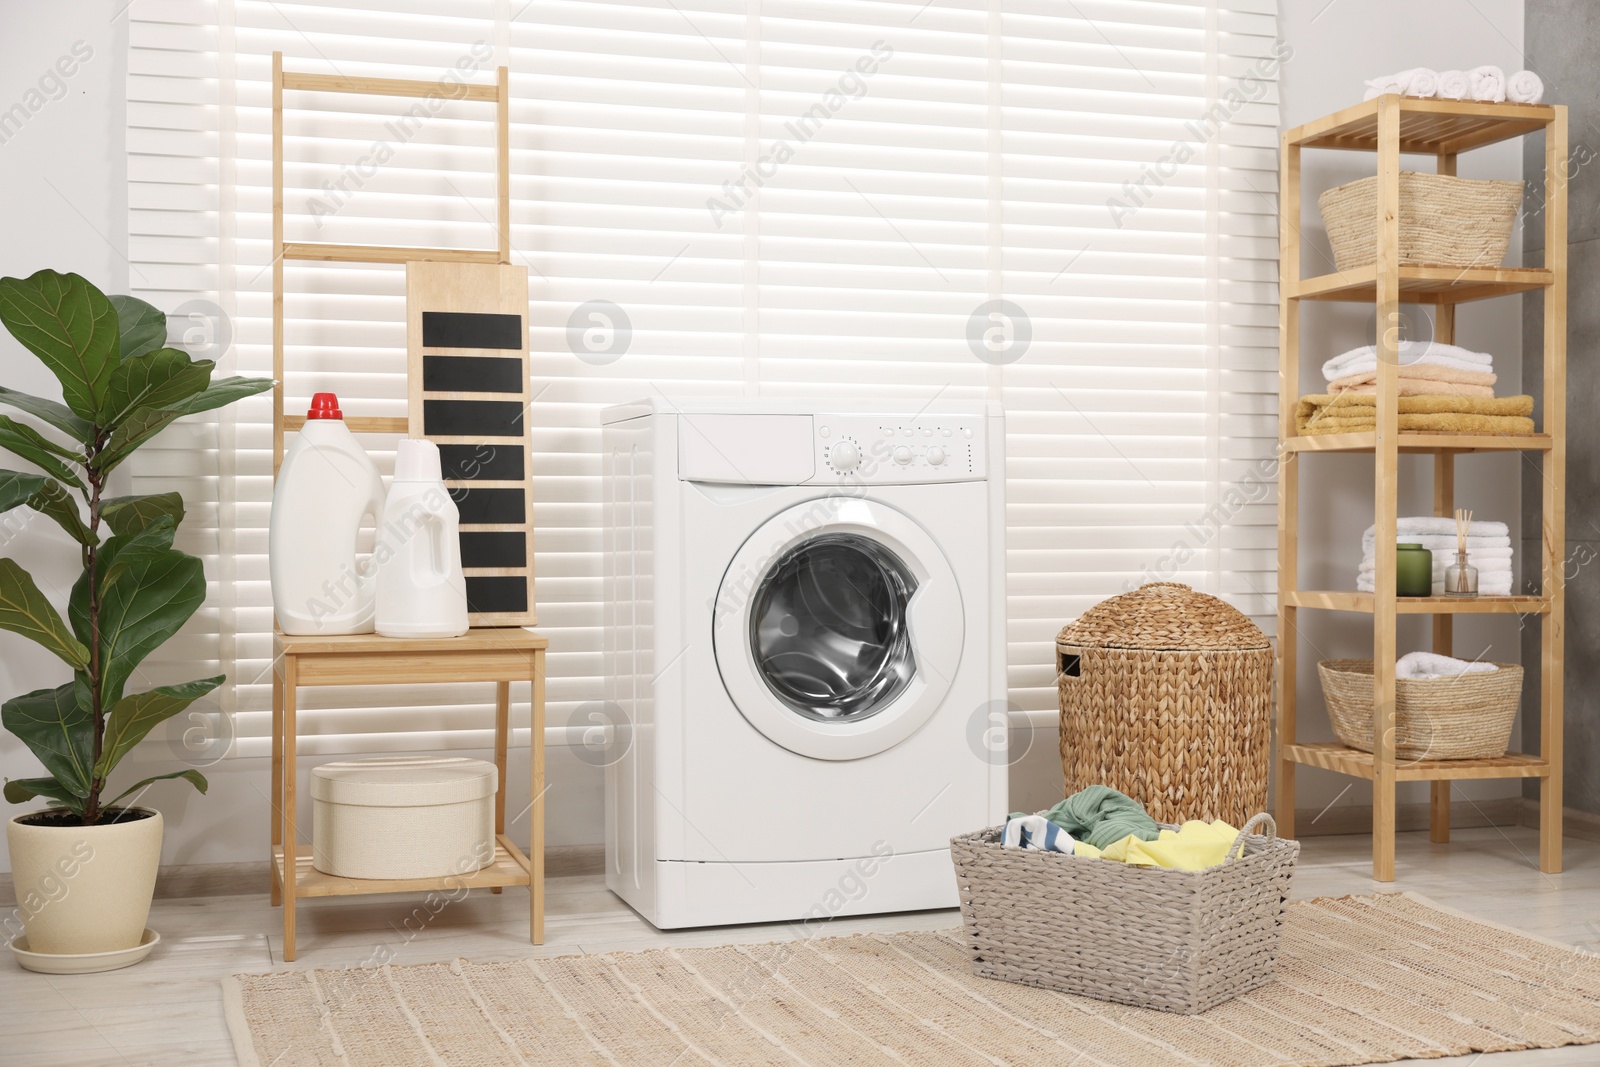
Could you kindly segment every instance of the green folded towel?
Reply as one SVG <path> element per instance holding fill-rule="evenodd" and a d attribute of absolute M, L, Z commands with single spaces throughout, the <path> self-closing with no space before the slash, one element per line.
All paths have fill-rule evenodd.
<path fill-rule="evenodd" d="M 1159 827 L 1138 802 L 1116 790 L 1104 785 L 1092 785 L 1069 797 L 1042 813 L 1046 819 L 1072 836 L 1097 848 L 1103 849 L 1131 834 L 1143 841 L 1156 840 L 1159 835 Z"/>

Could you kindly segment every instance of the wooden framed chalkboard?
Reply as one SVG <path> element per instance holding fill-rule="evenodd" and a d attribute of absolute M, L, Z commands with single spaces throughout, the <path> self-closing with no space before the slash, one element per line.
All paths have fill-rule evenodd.
<path fill-rule="evenodd" d="M 537 618 L 533 594 L 534 568 L 529 416 L 528 277 L 526 267 L 494 264 L 407 262 L 408 411 L 410 437 L 432 439 L 440 448 L 445 482 L 460 511 L 460 542 L 472 626 L 535 625 Z"/>

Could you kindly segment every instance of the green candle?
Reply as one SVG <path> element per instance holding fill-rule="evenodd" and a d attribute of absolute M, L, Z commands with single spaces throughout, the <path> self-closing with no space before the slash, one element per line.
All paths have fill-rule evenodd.
<path fill-rule="evenodd" d="M 1418 543 L 1398 543 L 1396 555 L 1396 593 L 1400 596 L 1430 596 L 1432 591 L 1432 559 L 1431 552 Z"/>

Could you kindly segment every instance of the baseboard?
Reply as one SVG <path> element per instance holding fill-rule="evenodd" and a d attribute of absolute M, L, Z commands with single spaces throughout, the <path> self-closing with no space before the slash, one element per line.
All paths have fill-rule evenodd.
<path fill-rule="evenodd" d="M 246 862 L 163 866 L 158 873 L 154 897 L 161 899 L 267 894 L 271 867 L 267 861 Z M 546 878 L 603 874 L 604 868 L 604 844 L 553 846 L 546 849 Z M 17 906 L 12 877 L 8 872 L 0 874 L 0 909 L 11 909 Z"/>
<path fill-rule="evenodd" d="M 1373 811 L 1371 805 L 1345 805 L 1322 809 L 1297 809 L 1295 813 L 1295 831 L 1298 838 L 1352 834 L 1371 834 Z M 1524 799 L 1519 797 L 1508 797 L 1474 802 L 1454 801 L 1451 805 L 1451 827 L 1461 829 L 1499 825 L 1517 825 L 1524 819 Z M 1429 806 L 1426 802 L 1397 805 L 1396 826 L 1398 832 L 1418 831 L 1429 829 Z"/>
<path fill-rule="evenodd" d="M 1566 807 L 1563 811 L 1563 837 L 1572 837 L 1588 840 L 1600 841 L 1600 814 L 1589 813 Z M 1537 801 L 1529 798 L 1519 798 L 1521 806 L 1519 824 L 1526 827 L 1537 828 L 1539 823 L 1539 805 Z"/>

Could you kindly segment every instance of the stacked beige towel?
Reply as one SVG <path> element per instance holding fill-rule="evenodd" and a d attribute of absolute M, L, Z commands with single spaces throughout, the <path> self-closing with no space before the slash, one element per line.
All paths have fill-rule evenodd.
<path fill-rule="evenodd" d="M 1497 380 L 1492 368 L 1493 356 L 1452 345 L 1434 342 L 1401 342 L 1398 347 L 1398 393 L 1403 396 L 1434 395 L 1494 397 L 1493 386 Z M 1376 393 L 1378 355 L 1375 346 L 1368 345 L 1343 353 L 1324 364 L 1323 373 L 1332 394 L 1346 391 L 1368 394 Z"/>
<path fill-rule="evenodd" d="M 1528 395 L 1496 398 L 1437 395 L 1412 395 L 1398 397 L 1399 430 L 1450 433 L 1480 433 L 1506 435 L 1527 435 L 1535 432 L 1532 418 L 1533 398 Z M 1295 408 L 1297 430 L 1302 435 L 1368 432 L 1376 430 L 1376 395 L 1347 392 L 1334 395 L 1314 394 L 1302 397 Z"/>

